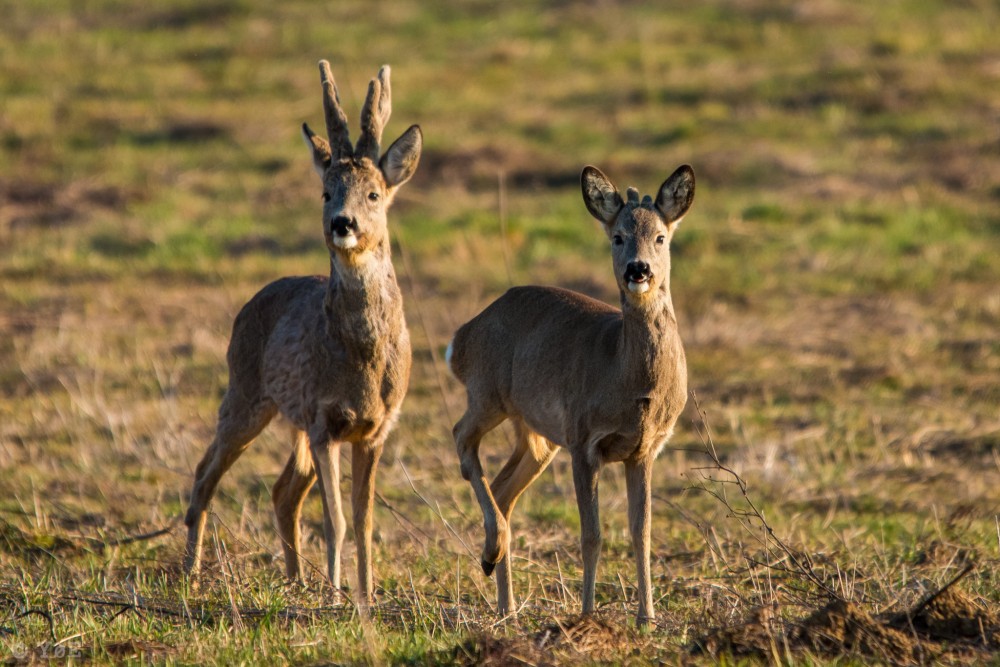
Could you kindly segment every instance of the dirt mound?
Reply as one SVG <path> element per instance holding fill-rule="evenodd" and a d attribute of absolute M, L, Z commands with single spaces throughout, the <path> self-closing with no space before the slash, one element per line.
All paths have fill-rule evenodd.
<path fill-rule="evenodd" d="M 525 664 L 546 665 L 550 663 L 544 659 L 544 654 L 525 638 L 500 638 L 484 633 L 456 647 L 444 662 L 448 662 L 458 665 L 481 665 L 492 666 Z"/>
<path fill-rule="evenodd" d="M 884 624 L 853 603 L 839 600 L 830 603 L 802 620 L 782 625 L 773 608 L 759 608 L 752 611 L 745 621 L 731 626 L 714 629 L 694 642 L 690 648 L 693 653 L 715 656 L 749 657 L 761 659 L 778 656 L 787 652 L 798 653 L 804 652 L 833 657 L 852 655 L 875 659 L 881 662 L 893 664 L 912 663 L 917 655 L 913 640 L 902 632 Z"/>
<path fill-rule="evenodd" d="M 919 647 L 912 638 L 876 619 L 854 603 L 838 600 L 827 605 L 791 628 L 786 637 L 790 645 L 803 648 L 822 655 L 835 656 L 847 653 L 870 657 L 892 664 L 909 664 L 914 662 L 919 654 Z"/>
<path fill-rule="evenodd" d="M 569 661 L 583 658 L 590 661 L 603 661 L 621 654 L 625 647 L 635 643 L 624 628 L 619 628 L 593 615 L 581 615 L 563 622 L 557 620 L 534 634 L 507 638 L 494 636 L 484 633 L 455 648 L 451 658 L 456 664 L 469 665 L 514 665 L 518 664 L 547 665 L 565 664 Z"/>
<path fill-rule="evenodd" d="M 801 654 L 811 654 L 831 658 L 850 656 L 886 664 L 914 664 L 945 658 L 979 659 L 1000 650 L 1000 612 L 985 608 L 956 586 L 948 586 L 902 613 L 874 616 L 856 603 L 842 600 L 832 601 L 804 618 L 793 621 L 783 621 L 777 618 L 776 610 L 755 609 L 742 623 L 713 629 L 697 639 L 689 647 L 690 652 L 717 657 L 723 655 L 764 659 L 781 656 L 786 658 Z"/>
<path fill-rule="evenodd" d="M 556 622 L 534 636 L 535 643 L 541 649 L 570 649 L 597 659 L 620 651 L 629 640 L 622 628 L 617 628 L 595 616 L 582 615 L 565 624 Z"/>
<path fill-rule="evenodd" d="M 716 628 L 694 641 L 689 647 L 689 652 L 714 656 L 727 655 L 737 658 L 750 657 L 762 659 L 770 655 L 781 630 L 776 624 L 774 608 L 753 608 L 744 621 L 734 625 Z"/>
<path fill-rule="evenodd" d="M 917 633 L 930 639 L 950 642 L 971 640 L 975 643 L 981 643 L 987 648 L 995 649 L 1000 648 L 1000 613 L 992 609 L 986 609 L 958 588 L 952 587 L 940 593 L 930 601 L 904 614 L 900 614 L 892 618 L 891 623 L 901 629 L 911 628 Z"/>

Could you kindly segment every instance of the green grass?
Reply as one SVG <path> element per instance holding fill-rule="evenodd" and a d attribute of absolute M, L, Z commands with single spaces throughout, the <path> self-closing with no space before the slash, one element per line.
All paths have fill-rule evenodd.
<path fill-rule="evenodd" d="M 901 610 L 975 563 L 957 587 L 984 605 L 996 605 L 1000 331 L 1000 161 L 995 111 L 1000 100 L 999 12 L 990 2 L 714 2 L 664 8 L 656 3 L 288 2 L 264 8 L 243 0 L 175 1 L 144 6 L 114 1 L 0 2 L 0 550 L 0 661 L 29 652 L 35 661 L 77 655 L 78 661 L 230 664 L 403 663 L 663 661 L 744 664 L 741 655 L 688 655 L 708 628 L 737 624 L 773 602 L 782 623 L 800 622 L 822 602 L 801 572 L 750 566 L 768 553 L 733 515 L 743 502 L 731 486 L 707 482 L 698 410 L 692 404 L 656 466 L 653 574 L 659 621 L 649 632 L 631 629 L 634 570 L 626 530 L 622 471 L 608 468 L 601 483 L 604 548 L 598 590 L 605 644 L 545 640 L 576 623 L 580 587 L 579 526 L 567 456 L 560 456 L 520 502 L 514 525 L 517 620 L 495 624 L 493 584 L 478 571 L 482 517 L 458 469 L 450 432 L 465 400 L 439 361 L 452 331 L 512 283 L 558 283 L 616 303 L 605 237 L 582 205 L 577 178 L 584 164 L 596 164 L 618 184 L 651 193 L 678 164 L 691 163 L 698 177 L 697 201 L 673 241 L 673 291 L 695 392 L 724 463 L 739 473 L 777 536 L 812 560 L 820 579 L 873 614 Z M 329 58 L 353 127 L 368 80 L 385 61 L 393 65 L 393 117 L 386 138 L 418 122 L 426 137 L 422 164 L 390 213 L 396 261 L 416 353 L 410 392 L 380 469 L 375 542 L 379 600 L 369 620 L 323 585 L 320 503 L 310 496 L 306 510 L 307 582 L 285 582 L 269 495 L 289 446 L 283 428 L 270 428 L 224 478 L 213 507 L 207 576 L 198 589 L 180 574 L 184 511 L 194 466 L 211 437 L 226 376 L 225 352 L 234 314 L 255 291 L 276 277 L 326 272 L 318 185 L 298 132 L 302 122 L 323 126 L 316 60 Z M 994 639 L 941 641 L 930 649 L 944 662 L 988 661 Z M 789 663 L 868 664 L 873 656 L 846 646 L 840 654 L 793 647 Z M 509 441 L 500 433 L 483 445 L 488 470 L 501 466 Z M 696 489 L 727 490 L 733 509 Z M 166 526 L 163 536 L 118 543 Z"/>

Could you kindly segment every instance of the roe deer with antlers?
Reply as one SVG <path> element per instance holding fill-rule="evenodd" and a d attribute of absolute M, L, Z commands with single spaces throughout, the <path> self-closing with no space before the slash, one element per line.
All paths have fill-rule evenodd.
<path fill-rule="evenodd" d="M 370 84 L 361 115 L 362 134 L 354 148 L 328 61 L 319 61 L 328 142 L 303 125 L 302 132 L 322 183 L 322 225 L 330 257 L 330 276 L 290 277 L 274 281 L 255 295 L 237 315 L 228 351 L 229 385 L 221 404 L 215 438 L 198 465 L 186 519 L 189 529 L 184 567 L 191 573 L 199 570 L 207 507 L 223 474 L 278 412 L 293 426 L 293 451 L 272 492 L 288 577 L 301 578 L 299 520 L 305 495 L 317 479 L 322 492 L 328 575 L 335 590 L 340 587 L 340 558 L 346 530 L 340 495 L 340 444 L 351 445 L 353 523 L 357 548 L 359 601 L 366 606 L 372 593 L 371 542 L 375 471 L 388 433 L 395 422 L 407 386 L 411 363 L 411 348 L 401 298 L 390 257 L 387 211 L 399 186 L 413 176 L 423 143 L 419 126 L 410 126 L 380 158 L 381 135 L 391 113 L 389 68 L 384 66 Z"/>
<path fill-rule="evenodd" d="M 481 564 L 487 576 L 497 567 L 498 612 L 509 615 L 513 598 L 509 523 L 516 500 L 549 464 L 559 446 L 569 449 L 582 531 L 581 540 L 584 570 L 582 604 L 585 614 L 594 610 L 595 582 L 601 542 L 598 508 L 598 475 L 604 463 L 620 461 L 625 465 L 629 524 L 638 572 L 638 625 L 654 620 L 650 575 L 650 488 L 652 462 L 670 437 L 687 398 L 687 369 L 670 293 L 670 239 L 693 201 L 695 182 L 691 167 L 679 167 L 661 186 L 655 200 L 629 187 L 626 202 L 600 170 L 589 166 L 582 171 L 583 198 L 590 213 L 600 221 L 610 241 L 614 269 L 620 293 L 621 310 L 566 289 L 533 286 L 512 288 L 457 331 L 448 349 L 448 365 L 467 390 L 467 411 L 453 429 L 463 477 L 470 481 L 483 511 L 486 535 Z M 485 478 L 478 452 L 483 435 L 510 418 L 517 436 L 515 451 L 490 485 Z"/>

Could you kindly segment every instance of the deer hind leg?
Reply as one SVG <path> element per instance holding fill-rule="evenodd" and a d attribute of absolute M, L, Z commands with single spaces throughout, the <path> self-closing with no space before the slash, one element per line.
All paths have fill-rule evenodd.
<path fill-rule="evenodd" d="M 518 419 L 513 421 L 518 443 L 514 452 L 491 484 L 491 489 L 498 508 L 508 525 L 507 541 L 502 550 L 505 554 L 497 564 L 496 577 L 498 596 L 498 613 L 502 616 L 510 615 L 513 604 L 513 591 L 511 573 L 510 524 L 513 510 L 518 499 L 524 491 L 544 470 L 554 458 L 557 447 L 538 434 L 532 431 L 524 424 L 523 420 Z"/>
<path fill-rule="evenodd" d="M 248 447 L 250 443 L 273 418 L 277 410 L 273 402 L 257 399 L 246 401 L 230 388 L 223 400 L 215 437 L 196 469 L 189 507 L 184 521 L 189 528 L 184 567 L 187 572 L 193 574 L 200 570 L 201 552 L 208 507 L 222 476 Z"/>
<path fill-rule="evenodd" d="M 325 442 L 321 441 L 312 443 L 312 456 L 319 473 L 319 480 L 324 513 L 324 534 L 327 550 L 327 572 L 331 585 L 335 591 L 341 590 L 341 562 L 347 525 L 344 515 L 340 483 L 341 479 L 340 458 L 340 442 L 331 442 L 327 438 Z"/>
<path fill-rule="evenodd" d="M 300 580 L 302 576 L 300 560 L 301 538 L 300 522 L 301 512 L 305 497 L 317 478 L 317 474 L 309 448 L 309 443 L 305 433 L 293 427 L 292 432 L 294 448 L 284 469 L 273 487 L 272 494 L 277 526 L 283 549 L 287 576 L 294 580 Z"/>
<path fill-rule="evenodd" d="M 484 516 L 485 542 L 481 558 L 481 565 L 484 572 L 488 577 L 492 573 L 496 565 L 504 556 L 504 550 L 509 540 L 507 524 L 495 501 L 483 471 L 479 455 L 479 447 L 483 436 L 502 422 L 505 417 L 502 413 L 485 411 L 474 408 L 470 400 L 469 409 L 454 427 L 453 432 L 460 461 L 463 478 L 469 481 L 472 486 Z"/>

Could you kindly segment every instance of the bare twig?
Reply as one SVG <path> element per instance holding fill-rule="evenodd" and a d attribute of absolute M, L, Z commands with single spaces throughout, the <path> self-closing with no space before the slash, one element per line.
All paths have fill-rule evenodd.
<path fill-rule="evenodd" d="M 216 525 L 214 528 L 214 541 L 222 578 L 230 605 L 232 625 L 233 629 L 236 633 L 240 633 L 244 630 L 244 626 L 239 608 L 236 603 L 235 597 L 231 586 L 229 580 L 233 575 L 232 569 L 228 573 L 228 577 L 226 571 L 230 563 L 224 552 L 224 547 L 219 537 Z"/>
<path fill-rule="evenodd" d="M 454 423 L 452 412 L 445 386 L 445 382 L 435 344 L 430 335 L 430 330 L 425 319 L 421 300 L 417 294 L 413 269 L 409 253 L 406 248 L 396 237 L 396 245 L 400 251 L 403 267 L 407 277 L 407 284 L 417 315 L 417 319 L 427 341 L 436 383 L 444 410 L 449 423 Z"/>
<path fill-rule="evenodd" d="M 808 554 L 797 553 L 777 534 L 765 518 L 764 513 L 749 495 L 747 482 L 735 470 L 723 463 L 717 452 L 712 434 L 708 424 L 706 412 L 701 408 L 696 393 L 692 391 L 691 396 L 701 420 L 700 427 L 695 426 L 704 445 L 704 452 L 710 457 L 711 465 L 695 469 L 702 473 L 703 482 L 696 489 L 706 493 L 720 502 L 756 542 L 760 544 L 768 557 L 766 563 L 745 555 L 746 560 L 750 565 L 766 567 L 769 572 L 773 571 L 795 575 L 804 578 L 831 600 L 843 600 L 842 596 L 833 589 L 816 571 Z M 735 507 L 724 490 L 734 485 L 745 508 Z M 718 477 L 707 471 L 718 471 L 727 477 Z"/>
<path fill-rule="evenodd" d="M 42 609 L 32 608 L 34 609 L 29 609 L 15 616 L 12 620 L 18 620 L 27 616 L 36 615 L 43 617 L 47 621 L 49 629 L 50 636 L 53 642 L 57 641 L 54 629 L 54 621 L 51 614 L 47 611 Z"/>
<path fill-rule="evenodd" d="M 178 514 L 168 525 L 160 529 L 150 532 L 102 541 L 98 540 L 94 540 L 99 547 L 107 548 L 127 545 L 133 543 L 151 540 L 170 533 L 181 518 Z"/>
<path fill-rule="evenodd" d="M 414 539 L 419 542 L 421 546 L 426 548 L 426 543 L 421 537 L 421 535 L 429 540 L 433 540 L 433 536 L 431 535 L 398 509 L 387 501 L 382 494 L 376 491 L 376 499 L 378 503 L 389 511 L 403 529 Z"/>
<path fill-rule="evenodd" d="M 905 614 L 910 618 L 916 617 L 945 592 L 974 570 L 974 563 L 969 562 L 965 565 L 962 570 L 944 585 L 934 592 L 928 595 L 912 609 Z"/>
<path fill-rule="evenodd" d="M 441 512 L 439 507 L 432 505 L 417 489 L 408 471 L 402 461 L 398 461 L 399 465 L 405 476 L 414 494 L 429 508 L 435 513 L 445 526 L 459 542 L 469 554 L 478 561 L 478 557 L 457 531 L 454 529 Z"/>

